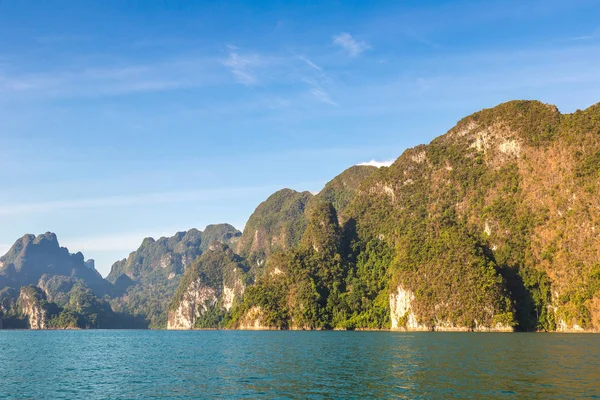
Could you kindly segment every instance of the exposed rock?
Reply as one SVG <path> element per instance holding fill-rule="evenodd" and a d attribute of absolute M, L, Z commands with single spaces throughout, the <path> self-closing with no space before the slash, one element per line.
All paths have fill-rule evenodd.
<path fill-rule="evenodd" d="M 130 312 L 143 315 L 150 320 L 153 327 L 164 327 L 167 323 L 166 311 L 173 297 L 185 270 L 202 254 L 212 246 L 235 242 L 242 233 L 229 224 L 219 224 L 217 225 L 208 225 L 203 232 L 194 229 L 184 232 L 179 232 L 170 238 L 162 237 L 157 240 L 146 237 L 137 251 L 130 253 L 129 257 L 114 264 L 107 279 L 114 283 L 115 289 L 115 297 L 111 303 L 116 310 Z"/>
<path fill-rule="evenodd" d="M 204 312 L 215 305 L 217 300 L 216 290 L 203 284 L 199 279 L 193 281 L 188 287 L 180 301 L 178 307 L 169 312 L 167 329 L 173 330 L 192 329 L 197 318 Z"/>
<path fill-rule="evenodd" d="M 212 321 L 201 323 L 196 322 L 208 311 L 215 312 L 219 314 L 229 311 L 236 301 L 242 297 L 245 287 L 243 281 L 245 266 L 240 258 L 226 245 L 213 244 L 200 258 L 187 269 L 174 296 L 169 308 L 167 325 L 167 329 L 191 329 L 199 325 L 204 328 L 218 328 L 218 322 Z"/>
<path fill-rule="evenodd" d="M 48 315 L 43 303 L 44 303 L 46 299 L 42 289 L 32 286 L 21 287 L 20 295 L 17 303 L 21 313 L 22 314 L 27 317 L 30 329 L 35 330 L 46 329 L 47 325 Z"/>
<path fill-rule="evenodd" d="M 392 330 L 428 331 L 433 329 L 432 328 L 418 323 L 415 315 L 412 309 L 411 305 L 415 295 L 410 291 L 406 290 L 399 285 L 396 292 L 390 294 L 390 308 L 391 326 Z"/>
<path fill-rule="evenodd" d="M 479 325 L 476 320 L 474 326 L 465 326 L 457 325 L 448 321 L 441 320 L 437 320 L 430 326 L 419 322 L 413 308 L 412 304 L 415 298 L 414 294 L 410 291 L 405 289 L 401 286 L 398 286 L 397 291 L 390 294 L 390 308 L 391 330 L 414 331 L 433 331 L 478 332 L 513 332 L 514 328 L 512 326 L 499 323 L 494 324 L 491 326 Z"/>
<path fill-rule="evenodd" d="M 244 314 L 240 321 L 238 329 L 243 330 L 275 330 L 277 329 L 270 326 L 264 324 L 264 317 L 262 308 L 259 306 L 253 306 Z"/>

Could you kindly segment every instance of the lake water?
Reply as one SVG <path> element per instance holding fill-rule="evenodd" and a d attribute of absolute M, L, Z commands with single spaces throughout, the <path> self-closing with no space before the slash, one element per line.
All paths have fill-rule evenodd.
<path fill-rule="evenodd" d="M 134 331 L 0 331 L 0 398 L 70 399 L 193 398 L 450 398 L 458 397 L 487 398 L 600 398 L 600 335 L 434 333 L 350 332 Z"/>

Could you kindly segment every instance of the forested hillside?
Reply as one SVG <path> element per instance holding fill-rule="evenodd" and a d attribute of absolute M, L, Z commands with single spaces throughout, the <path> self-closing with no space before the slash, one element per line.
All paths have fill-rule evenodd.
<path fill-rule="evenodd" d="M 193 229 L 168 238 L 145 239 L 139 249 L 114 265 L 106 281 L 80 253 L 72 254 L 59 246 L 54 234 L 23 236 L 0 261 L 0 320 L 14 328 L 35 321 L 37 328 L 46 327 L 92 327 L 145 322 L 149 327 L 263 329 L 383 329 L 497 331 L 600 331 L 600 104 L 569 114 L 561 114 L 556 107 L 535 101 L 511 101 L 466 117 L 431 143 L 406 150 L 390 167 L 353 166 L 334 178 L 318 194 L 282 189 L 259 204 L 241 233 L 228 224 L 210 225 L 203 232 Z"/>
<path fill-rule="evenodd" d="M 339 216 L 340 226 L 333 223 L 332 208 L 322 207 L 309 224 L 321 226 L 327 232 L 316 243 L 308 229 L 300 245 L 268 258 L 265 272 L 254 287 L 249 289 L 232 325 L 280 328 L 390 328 L 418 330 L 600 330 L 600 202 L 598 194 L 600 179 L 600 105 L 570 114 L 560 114 L 556 107 L 533 101 L 513 101 L 474 114 L 462 120 L 446 134 L 425 145 L 407 150 L 390 168 L 382 168 L 364 179 L 357 194 Z"/>

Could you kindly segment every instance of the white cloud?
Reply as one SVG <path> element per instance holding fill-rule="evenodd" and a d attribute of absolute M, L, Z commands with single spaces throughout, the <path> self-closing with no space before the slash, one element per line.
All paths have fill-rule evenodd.
<path fill-rule="evenodd" d="M 364 51 L 371 47 L 364 41 L 359 41 L 354 39 L 351 34 L 344 32 L 333 37 L 333 44 L 340 46 L 343 49 L 352 57 L 360 55 Z"/>
<path fill-rule="evenodd" d="M 380 161 L 372 160 L 370 161 L 360 163 L 356 165 L 367 166 L 373 166 L 378 168 L 391 166 L 394 162 L 395 160 Z"/>

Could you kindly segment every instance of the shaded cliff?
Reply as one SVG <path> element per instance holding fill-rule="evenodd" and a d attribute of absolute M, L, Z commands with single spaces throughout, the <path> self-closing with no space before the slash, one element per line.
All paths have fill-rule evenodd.
<path fill-rule="evenodd" d="M 370 166 L 354 166 L 347 169 L 326 184 L 322 190 L 314 196 L 308 192 L 299 192 L 289 189 L 283 189 L 276 192 L 259 205 L 249 219 L 236 249 L 239 254 L 249 259 L 254 266 L 262 266 L 267 258 L 275 252 L 289 249 L 298 245 L 307 226 L 310 210 L 318 204 L 324 202 L 331 203 L 338 213 L 342 213 L 355 196 L 362 181 L 374 173 L 377 168 Z"/>
<path fill-rule="evenodd" d="M 13 287 L 18 288 L 29 285 L 36 285 L 43 275 L 59 276 L 82 281 L 100 297 L 111 292 L 111 286 L 95 269 L 92 262 L 86 262 L 82 253 L 70 254 L 66 248 L 60 246 L 55 234 L 48 232 L 42 235 L 36 236 L 28 234 L 17 240 L 7 253 L 0 258 L 0 289 L 7 287 Z"/>

